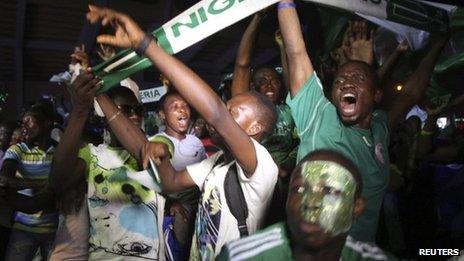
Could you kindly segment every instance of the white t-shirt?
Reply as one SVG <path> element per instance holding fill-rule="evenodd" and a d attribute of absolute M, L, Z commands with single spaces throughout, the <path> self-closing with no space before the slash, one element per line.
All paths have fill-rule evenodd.
<path fill-rule="evenodd" d="M 164 212 L 164 198 L 153 190 L 145 186 L 136 180 L 130 179 L 128 173 L 138 171 L 137 161 L 130 156 L 128 152 L 121 148 L 115 148 L 102 144 L 97 147 L 90 144 L 79 151 L 79 156 L 87 163 L 88 171 L 88 196 L 87 200 L 90 220 L 89 227 L 90 232 L 89 245 L 89 260 L 110 260 L 114 261 L 121 260 L 165 260 L 164 245 L 164 237 L 162 227 L 162 223 Z"/>
<path fill-rule="evenodd" d="M 278 169 L 271 156 L 267 150 L 256 141 L 252 139 L 256 151 L 257 159 L 257 166 L 254 174 L 249 179 L 244 173 L 242 169 L 235 161 L 214 167 L 216 160 L 224 153 L 221 151 L 201 162 L 187 167 L 187 170 L 192 179 L 200 189 L 202 193 L 199 204 L 195 225 L 195 233 L 192 242 L 192 246 L 190 256 L 190 260 L 212 260 L 219 254 L 221 249 L 224 244 L 233 240 L 240 238 L 237 221 L 228 208 L 223 186 L 226 175 L 229 168 L 232 164 L 237 164 L 237 171 L 245 199 L 247 203 L 249 213 L 247 220 L 248 233 L 252 234 L 260 227 L 269 205 L 277 179 Z"/>
<path fill-rule="evenodd" d="M 184 139 L 180 140 L 174 137 L 170 136 L 164 132 L 160 132 L 158 135 L 164 136 L 170 139 L 174 146 L 174 154 L 171 160 L 171 164 L 176 171 L 179 171 L 184 169 L 189 165 L 199 162 L 206 158 L 206 153 L 203 145 L 200 139 L 193 135 L 187 134 Z"/>
<path fill-rule="evenodd" d="M 422 126 L 422 129 L 425 124 L 426 118 L 427 120 L 428 115 L 426 111 L 421 109 L 418 105 L 413 106 L 411 109 L 408 113 L 406 117 L 406 119 L 411 118 L 409 117 L 415 116 L 419 117 L 421 121 L 421 128 Z"/>

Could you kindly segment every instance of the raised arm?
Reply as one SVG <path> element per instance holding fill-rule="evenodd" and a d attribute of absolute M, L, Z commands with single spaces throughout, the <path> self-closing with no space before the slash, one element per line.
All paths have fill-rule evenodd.
<path fill-rule="evenodd" d="M 387 104 L 387 109 L 390 127 L 396 126 L 399 121 L 403 120 L 410 108 L 421 101 L 429 84 L 430 79 L 433 69 L 442 49 L 447 42 L 448 37 L 441 37 L 434 42 L 426 56 L 423 58 L 418 67 L 406 82 L 403 90 L 400 95 L 389 104 Z"/>
<path fill-rule="evenodd" d="M 399 58 L 403 53 L 409 49 L 408 41 L 404 40 L 402 42 L 398 44 L 397 48 L 394 51 L 387 59 L 377 71 L 377 73 L 381 82 L 383 82 L 390 73 L 396 64 Z"/>
<path fill-rule="evenodd" d="M 225 143 L 246 173 L 251 174 L 255 171 L 257 164 L 257 160 L 256 155 L 252 141 L 244 130 L 242 130 L 232 117 L 225 105 L 212 89 L 196 74 L 176 58 L 168 54 L 160 47 L 151 41 L 145 50 L 145 54 L 162 73 L 170 80 L 172 84 L 191 106 L 196 109 L 206 122 L 213 126 L 223 139 Z M 102 19 L 104 25 L 109 23 L 115 26 L 116 32 L 115 36 L 109 35 L 102 35 L 97 38 L 97 42 L 123 47 L 139 47 L 146 35 L 131 18 L 124 14 L 119 13 L 109 9 L 90 6 L 90 11 L 87 15 L 88 19 L 94 23 Z"/>
<path fill-rule="evenodd" d="M 278 16 L 281 32 L 284 40 L 285 48 L 288 60 L 289 70 L 289 85 L 291 97 L 294 97 L 303 85 L 309 78 L 313 74 L 314 70 L 306 49 L 297 13 L 294 7 L 294 2 L 290 0 L 284 0 L 279 3 L 278 10 Z"/>
<path fill-rule="evenodd" d="M 256 36 L 258 32 L 260 22 L 262 17 L 262 13 L 256 13 L 245 31 L 243 35 L 238 49 L 237 56 L 235 63 L 233 78 L 231 88 L 231 93 L 232 97 L 236 95 L 244 92 L 249 91 L 250 87 L 251 73 L 251 64 L 250 66 L 251 55 L 254 48 Z"/>
<path fill-rule="evenodd" d="M 73 187 L 85 178 L 86 165 L 83 160 L 78 159 L 78 154 L 81 144 L 81 136 L 87 117 L 92 106 L 95 93 L 99 86 L 98 83 L 100 80 L 96 78 L 90 73 L 86 71 L 77 77 L 72 86 L 76 93 L 76 98 L 73 110 L 70 115 L 68 124 L 57 148 L 54 154 L 51 172 L 49 180 L 52 187 L 57 193 L 65 193 L 67 189 Z"/>
<path fill-rule="evenodd" d="M 101 94 L 97 96 L 97 100 L 104 114 L 111 129 L 125 149 L 140 163 L 142 162 L 141 153 L 142 148 L 148 141 L 142 131 L 138 128 L 125 116 L 120 112 L 114 104 L 109 98 L 106 94 Z"/>
<path fill-rule="evenodd" d="M 281 58 L 281 62 L 283 70 L 283 76 L 285 87 L 288 91 L 290 85 L 289 80 L 289 73 L 288 60 L 287 55 L 285 49 L 285 45 L 283 41 L 282 35 L 279 29 L 275 33 L 275 40 L 279 47 L 280 56 Z"/>

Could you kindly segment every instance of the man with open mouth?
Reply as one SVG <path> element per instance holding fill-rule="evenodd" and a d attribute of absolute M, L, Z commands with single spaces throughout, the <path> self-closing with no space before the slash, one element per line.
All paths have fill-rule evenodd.
<path fill-rule="evenodd" d="M 384 193 L 388 184 L 389 174 L 389 160 L 388 149 L 390 129 L 403 119 L 410 108 L 421 100 L 428 86 L 431 73 L 442 48 L 447 41 L 447 37 L 440 37 L 431 45 L 430 50 L 411 77 L 407 81 L 401 94 L 387 105 L 385 111 L 375 109 L 377 103 L 381 102 L 382 93 L 376 72 L 366 63 L 359 61 L 350 61 L 344 64 L 335 75 L 330 101 L 324 95 L 322 84 L 314 71 L 313 66 L 307 52 L 300 28 L 295 4 L 290 0 L 280 1 L 278 14 L 280 26 L 284 41 L 289 64 L 289 77 L 290 93 L 287 98 L 287 103 L 290 107 L 300 139 L 300 145 L 297 158 L 298 162 L 308 153 L 318 149 L 330 149 L 341 153 L 353 161 L 360 170 L 364 184 L 362 195 L 366 200 L 365 212 L 354 222 L 349 234 L 343 255 L 350 255 L 350 260 L 361 259 L 366 255 L 370 255 L 369 250 L 374 248 L 380 210 Z"/>

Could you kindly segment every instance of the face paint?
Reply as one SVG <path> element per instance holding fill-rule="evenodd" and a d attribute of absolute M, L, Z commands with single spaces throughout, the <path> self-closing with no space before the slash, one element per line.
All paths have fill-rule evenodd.
<path fill-rule="evenodd" d="M 326 232 L 330 233 L 334 236 L 348 231 L 351 227 L 354 201 L 354 196 L 356 189 L 356 183 L 350 172 L 342 166 L 336 163 L 328 161 L 313 161 L 305 163 L 302 168 L 301 174 L 303 178 L 304 185 L 298 189 L 298 193 L 302 195 L 300 214 L 305 221 L 320 225 Z"/>

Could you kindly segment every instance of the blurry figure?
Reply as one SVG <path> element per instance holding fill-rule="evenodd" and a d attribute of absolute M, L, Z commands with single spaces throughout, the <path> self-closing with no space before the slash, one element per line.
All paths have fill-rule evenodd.
<path fill-rule="evenodd" d="M 286 211 L 287 221 L 275 224 L 255 234 L 227 244 L 223 248 L 217 260 L 340 260 L 342 251 L 353 260 L 360 260 L 364 259 L 357 253 L 343 248 L 346 240 L 348 245 L 353 241 L 348 233 L 352 223 L 364 210 L 364 199 L 361 195 L 362 187 L 362 180 L 361 175 L 354 164 L 336 151 L 316 150 L 304 157 L 296 167 L 291 176 L 290 183 L 290 189 L 287 200 Z M 375 260 L 386 260 L 387 258 L 380 248 L 365 244 L 357 246 L 365 251 L 365 256 L 376 256 Z"/>

